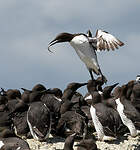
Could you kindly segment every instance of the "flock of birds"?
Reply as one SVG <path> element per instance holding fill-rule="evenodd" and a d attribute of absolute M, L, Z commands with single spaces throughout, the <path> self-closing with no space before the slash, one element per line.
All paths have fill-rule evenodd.
<path fill-rule="evenodd" d="M 43 84 L 37 84 L 30 90 L 24 88 L 20 88 L 24 91 L 22 93 L 17 89 L 11 89 L 5 90 L 1 87 L 0 96 L 0 150 L 30 150 L 28 143 L 23 139 L 32 138 L 39 141 L 45 141 L 49 138 L 49 134 L 56 136 L 60 136 L 65 138 L 64 150 L 73 150 L 73 145 L 77 146 L 77 150 L 97 150 L 96 140 L 106 141 L 115 139 L 118 137 L 128 133 L 133 137 L 137 136 L 140 125 L 140 76 L 137 76 L 136 80 L 129 81 L 128 83 L 118 87 L 118 83 L 108 86 L 102 87 L 107 81 L 106 77 L 102 73 L 97 58 L 96 51 L 108 50 L 112 49 L 113 50 L 118 49 L 119 46 L 123 46 L 125 44 L 109 33 L 101 30 L 97 30 L 96 34 L 93 38 L 90 30 L 85 34 L 81 33 L 77 34 L 63 33 L 59 34 L 54 40 L 49 43 L 48 49 L 51 53 L 50 47 L 56 43 L 65 42 L 69 42 L 80 58 L 85 64 L 90 74 L 91 78 L 87 83 L 77 83 L 75 82 L 68 84 L 64 91 L 58 88 L 48 89 Z M 88 93 L 84 96 L 76 90 L 83 86 L 87 86 Z M 96 79 L 93 76 L 92 72 L 101 76 Z M 93 137 L 93 132 L 97 132 L 97 138 Z M 74 145 L 75 140 L 79 141 L 78 145 Z"/>
<path fill-rule="evenodd" d="M 22 88 L 23 92 L 22 93 L 17 89 L 9 89 L 7 90 L 1 89 L 0 94 L 0 150 L 30 150 L 28 143 L 24 139 L 34 138 L 36 140 L 41 141 L 45 141 L 49 138 L 49 134 L 54 136 L 58 136 L 66 138 L 64 148 L 64 150 L 73 150 L 73 145 L 77 147 L 78 150 L 97 150 L 96 140 L 107 141 L 114 140 L 123 135 L 127 133 L 133 137 L 137 136 L 138 132 L 140 128 L 140 76 L 137 76 L 136 80 L 129 81 L 128 83 L 118 87 L 118 83 L 108 86 L 102 87 L 104 83 L 101 77 L 99 77 L 95 80 L 90 80 L 86 83 L 75 83 L 75 82 L 68 84 L 64 91 L 58 88 L 48 89 L 42 84 L 37 84 L 30 90 Z M 83 86 L 87 86 L 87 94 L 84 96 L 76 90 Z M 93 136 L 93 132 L 97 132 L 97 137 Z M 79 141 L 78 145 L 74 145 L 74 141 Z"/>

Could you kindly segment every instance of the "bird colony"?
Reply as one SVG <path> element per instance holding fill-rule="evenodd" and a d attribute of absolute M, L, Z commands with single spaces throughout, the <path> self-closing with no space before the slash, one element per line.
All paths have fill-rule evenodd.
<path fill-rule="evenodd" d="M 140 127 L 140 76 L 138 75 L 135 80 L 127 81 L 129 82 L 122 85 L 115 83 L 112 85 L 104 85 L 107 81 L 106 77 L 102 73 L 97 60 L 96 50 L 111 50 L 118 49 L 118 46 L 123 46 L 123 43 L 112 35 L 105 31 L 97 30 L 95 38 L 89 30 L 87 34 L 80 33 L 80 34 L 61 33 L 49 44 L 48 48 L 51 52 L 50 47 L 56 43 L 63 42 L 70 42 L 71 46 L 73 47 L 80 58 L 86 65 L 92 79 L 82 83 L 72 82 L 68 83 L 63 91 L 58 87 L 50 88 L 40 84 L 35 85 L 32 89 L 20 88 L 22 89 L 8 89 L 8 90 L 1 88 L 0 93 L 0 150 L 31 150 L 33 149 L 50 150 L 48 145 L 56 143 L 62 138 L 64 143 L 58 149 L 57 145 L 50 149 L 60 150 L 103 150 L 108 148 L 98 146 L 101 141 L 102 145 L 107 143 L 116 145 L 116 148 L 120 139 L 127 140 L 128 136 L 136 139 L 140 137 L 139 133 Z M 35 143 L 45 143 L 45 147 L 41 149 L 40 145 L 34 149 L 29 142 L 29 141 L 33 139 Z M 80 92 L 76 91 L 84 86 L 87 86 L 87 92 L 84 96 Z M 133 144 L 135 150 L 140 149 L 139 143 Z M 100 76 L 96 80 L 93 76 L 92 72 Z M 123 150 L 125 150 L 124 146 Z M 56 139 L 58 140 L 51 140 Z"/>

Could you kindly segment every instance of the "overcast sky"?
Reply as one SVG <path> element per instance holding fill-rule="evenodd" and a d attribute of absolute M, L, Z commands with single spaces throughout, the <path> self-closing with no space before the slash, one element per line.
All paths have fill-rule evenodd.
<path fill-rule="evenodd" d="M 94 35 L 97 29 L 102 29 L 111 33 L 125 43 L 125 46 L 121 47 L 119 50 L 107 52 L 101 52 L 97 54 L 99 63 L 102 71 L 108 80 L 108 85 L 118 82 L 122 85 L 130 80 L 135 79 L 136 75 L 140 73 L 140 69 L 139 65 L 140 61 L 140 50 L 139 46 L 140 40 L 140 1 L 136 0 L 129 0 L 125 1 L 119 0 L 115 1 L 111 0 L 89 0 L 85 1 L 77 0 L 22 0 L 0 0 L 0 70 L 0 86 L 6 89 L 13 88 L 20 88 L 22 87 L 30 89 L 39 82 L 49 88 L 59 87 L 63 90 L 69 82 L 87 82 L 90 78 L 89 74 L 85 66 L 78 57 L 72 47 L 67 43 L 57 44 L 50 49 L 55 52 L 53 54 L 49 53 L 47 49 L 48 43 L 55 38 L 58 33 L 64 32 L 77 33 L 81 32 L 86 33 L 89 28 Z"/>

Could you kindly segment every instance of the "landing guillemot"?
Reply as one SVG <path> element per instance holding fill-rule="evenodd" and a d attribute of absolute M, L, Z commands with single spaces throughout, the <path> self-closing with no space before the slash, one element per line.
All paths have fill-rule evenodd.
<path fill-rule="evenodd" d="M 113 50 L 118 49 L 118 46 L 122 46 L 125 44 L 112 35 L 105 31 L 99 30 L 97 30 L 96 33 L 95 37 L 92 37 L 92 35 L 90 31 L 89 30 L 87 35 L 83 33 L 74 34 L 66 33 L 61 33 L 56 36 L 56 38 L 49 43 L 48 49 L 51 53 L 50 48 L 51 46 L 57 43 L 65 42 L 69 42 L 70 44 L 75 50 L 77 54 L 80 58 L 85 64 L 89 72 L 92 79 L 93 80 L 94 78 L 92 72 L 93 72 L 98 75 L 101 75 L 104 82 L 107 82 L 107 80 L 103 74 L 102 73 L 100 67 L 98 63 L 96 52 L 98 50 L 102 51 L 107 49 L 108 51 L 111 49 Z"/>

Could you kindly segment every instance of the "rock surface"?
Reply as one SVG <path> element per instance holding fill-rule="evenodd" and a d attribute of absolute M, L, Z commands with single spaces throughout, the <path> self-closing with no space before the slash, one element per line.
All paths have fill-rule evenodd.
<path fill-rule="evenodd" d="M 125 135 L 113 141 L 106 142 L 100 141 L 96 141 L 97 146 L 99 150 L 140 150 L 140 134 L 138 134 L 138 136 L 134 138 L 129 135 Z M 46 141 L 48 142 L 42 142 L 36 141 L 33 139 L 28 139 L 26 140 L 30 146 L 31 150 L 63 150 L 65 139 L 63 138 L 57 137 L 53 138 L 51 135 L 48 140 Z M 74 150 L 78 149 L 75 147 L 74 147 Z M 74 144 L 75 145 L 77 142 L 74 143 Z"/>

